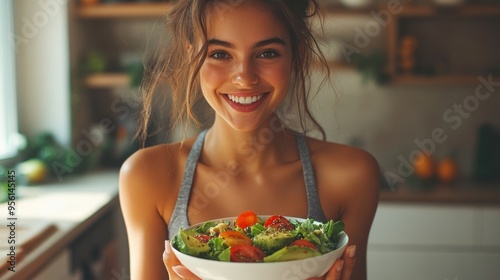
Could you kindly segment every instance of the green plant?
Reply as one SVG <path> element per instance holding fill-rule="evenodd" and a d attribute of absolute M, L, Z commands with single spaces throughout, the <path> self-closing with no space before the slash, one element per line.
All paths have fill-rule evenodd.
<path fill-rule="evenodd" d="M 384 84 L 388 82 L 388 76 L 386 70 L 387 59 L 385 53 L 381 51 L 377 51 L 369 54 L 353 54 L 352 61 L 355 66 L 361 73 L 363 78 L 363 82 L 366 83 L 373 78 L 378 84 Z"/>

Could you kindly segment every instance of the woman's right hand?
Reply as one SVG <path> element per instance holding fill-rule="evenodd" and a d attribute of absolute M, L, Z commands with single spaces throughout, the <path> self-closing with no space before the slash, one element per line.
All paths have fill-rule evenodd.
<path fill-rule="evenodd" d="M 186 280 L 202 280 L 199 278 L 185 267 L 181 263 L 172 251 L 170 242 L 167 239 L 165 242 L 165 250 L 163 254 L 163 261 L 168 272 L 169 278 L 171 280 L 177 280 L 181 279 Z"/>

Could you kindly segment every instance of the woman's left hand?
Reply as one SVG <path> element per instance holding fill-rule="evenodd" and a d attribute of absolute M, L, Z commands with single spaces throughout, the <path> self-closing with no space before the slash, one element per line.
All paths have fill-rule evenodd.
<path fill-rule="evenodd" d="M 318 278 L 307 279 L 309 280 L 349 280 L 351 277 L 355 263 L 356 257 L 355 258 L 356 245 L 351 245 L 347 247 L 342 256 L 342 258 L 337 259 L 325 276 Z"/>

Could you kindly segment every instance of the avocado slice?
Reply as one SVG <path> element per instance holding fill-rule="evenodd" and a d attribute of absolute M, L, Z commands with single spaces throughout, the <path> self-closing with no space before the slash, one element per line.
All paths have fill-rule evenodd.
<path fill-rule="evenodd" d="M 230 257 L 231 251 L 230 253 L 230 248 L 231 247 L 227 248 L 223 251 L 221 252 L 223 253 L 219 254 L 218 259 L 221 260 L 219 261 L 230 262 Z"/>
<path fill-rule="evenodd" d="M 266 262 L 278 262 L 285 261 L 298 260 L 313 257 L 320 256 L 321 254 L 319 251 L 309 247 L 298 246 L 292 245 L 294 246 L 288 246 L 281 249 L 270 255 L 265 257 L 263 261 Z"/>
<path fill-rule="evenodd" d="M 211 250 L 208 244 L 200 241 L 194 237 L 198 233 L 190 231 L 185 231 L 180 229 L 178 234 L 174 237 L 173 241 L 173 245 L 181 252 L 193 256 L 198 256 L 201 254 L 206 253 Z"/>
<path fill-rule="evenodd" d="M 296 235 L 290 231 L 268 230 L 258 234 L 254 236 L 253 241 L 254 245 L 260 248 L 264 251 L 269 253 L 278 250 L 283 247 L 288 245 L 296 239 Z"/>

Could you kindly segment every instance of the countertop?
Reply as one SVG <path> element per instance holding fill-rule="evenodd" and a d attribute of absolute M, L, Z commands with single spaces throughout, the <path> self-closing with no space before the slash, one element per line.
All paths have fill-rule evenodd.
<path fill-rule="evenodd" d="M 82 175 L 69 177 L 62 182 L 48 183 L 37 186 L 17 186 L 15 217 L 16 230 L 21 230 L 23 226 L 37 224 L 51 225 L 46 231 L 47 236 L 34 246 L 30 246 L 23 252 L 18 252 L 18 258 L 14 273 L 4 268 L 0 272 L 1 279 L 29 279 L 30 276 L 41 268 L 59 252 L 69 245 L 72 241 L 88 228 L 98 219 L 112 208 L 118 206 L 118 170 L 108 170 L 106 171 L 97 171 Z M 0 207 L 2 223 L 11 222 L 7 203 L 1 203 Z M 4 243 L 6 236 L 1 236 L 0 242 Z M 6 255 L 2 250 L 2 263 L 6 257 Z M 17 234 L 16 238 L 21 238 Z"/>
<path fill-rule="evenodd" d="M 471 182 L 464 181 L 453 184 L 438 184 L 422 188 L 412 187 L 405 185 L 401 185 L 391 189 L 385 189 L 380 192 L 380 202 L 397 203 L 421 203 L 444 204 L 486 205 L 500 205 L 500 182 L 485 183 Z"/>

